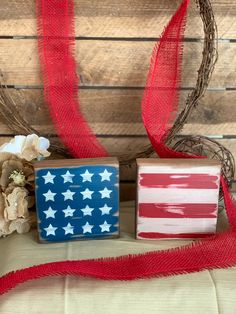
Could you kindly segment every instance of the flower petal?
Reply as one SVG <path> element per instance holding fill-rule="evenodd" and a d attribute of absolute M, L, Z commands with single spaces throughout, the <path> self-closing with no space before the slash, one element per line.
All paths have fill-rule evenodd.
<path fill-rule="evenodd" d="M 43 157 L 47 157 L 51 154 L 46 150 L 49 148 L 50 144 L 49 140 L 43 137 L 37 137 L 39 136 L 35 134 L 31 134 L 27 136 L 19 135 L 16 136 L 8 143 L 3 144 L 0 148 L 0 152 L 8 152 L 16 155 L 20 158 L 25 159 L 29 161 Z"/>
<path fill-rule="evenodd" d="M 7 152 L 11 153 L 16 154 L 16 155 L 21 153 L 21 151 L 26 139 L 26 136 L 21 135 L 17 135 L 19 136 L 16 136 L 8 143 L 3 144 L 0 148 L 0 152 Z"/>

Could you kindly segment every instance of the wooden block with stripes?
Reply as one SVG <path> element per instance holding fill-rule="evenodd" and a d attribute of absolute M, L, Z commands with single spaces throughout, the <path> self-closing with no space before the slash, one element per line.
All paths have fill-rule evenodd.
<path fill-rule="evenodd" d="M 137 217 L 136 236 L 139 239 L 149 239 L 149 240 L 165 238 L 202 238 L 214 234 L 216 231 L 221 165 L 218 161 L 206 159 L 151 159 L 137 159 L 138 168 L 137 193 L 137 208 L 136 213 Z"/>

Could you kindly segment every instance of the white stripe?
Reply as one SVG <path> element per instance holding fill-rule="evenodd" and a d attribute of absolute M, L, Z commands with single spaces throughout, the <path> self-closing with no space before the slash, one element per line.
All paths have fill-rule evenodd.
<path fill-rule="evenodd" d="M 218 204 L 218 200 L 219 190 L 217 189 L 179 189 L 173 188 L 175 189 L 167 188 L 140 188 L 139 186 L 138 193 L 138 203 L 182 203 L 214 204 Z"/>
<path fill-rule="evenodd" d="M 153 232 L 170 234 L 189 233 L 214 233 L 216 230 L 216 226 L 217 218 L 148 218 L 138 217 L 137 229 L 138 233 L 143 232 Z"/>
<path fill-rule="evenodd" d="M 197 166 L 197 164 L 194 166 L 189 166 L 189 168 L 186 164 L 185 166 L 176 164 L 172 166 L 170 165 L 157 165 L 139 166 L 139 174 L 154 174 L 158 173 L 163 174 L 202 174 L 215 175 L 219 176 L 220 174 L 220 166 L 205 165 L 203 166 Z"/>

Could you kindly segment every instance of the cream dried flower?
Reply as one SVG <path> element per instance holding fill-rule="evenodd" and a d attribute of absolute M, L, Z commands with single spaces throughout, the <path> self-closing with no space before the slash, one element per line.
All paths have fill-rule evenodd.
<path fill-rule="evenodd" d="M 29 219 L 19 218 L 17 219 L 12 221 L 9 226 L 9 232 L 12 233 L 15 231 L 20 234 L 23 234 L 29 232 L 31 225 Z"/>
<path fill-rule="evenodd" d="M 4 237 L 10 234 L 11 233 L 9 229 L 10 223 L 11 222 L 7 222 L 3 219 L 1 220 L 0 221 L 0 237 Z"/>
<path fill-rule="evenodd" d="M 29 217 L 28 206 L 27 195 L 28 197 L 28 192 L 25 188 L 21 187 L 15 187 L 13 190 L 9 195 L 5 196 L 5 200 L 6 206 L 4 210 L 4 217 L 7 222 L 10 221 L 15 220 L 19 218 L 24 218 L 24 219 Z"/>
<path fill-rule="evenodd" d="M 14 184 L 20 186 L 24 186 L 26 182 L 25 176 L 23 172 L 24 171 L 14 170 L 13 171 L 10 175 L 9 178 L 13 180 Z"/>
<path fill-rule="evenodd" d="M 7 222 L 4 217 L 5 204 L 5 200 L 2 193 L 0 193 L 0 237 L 3 236 L 5 236 L 9 234 L 10 233 L 9 228 L 10 222 Z"/>
<path fill-rule="evenodd" d="M 8 235 L 16 231 L 17 233 L 21 234 L 29 232 L 30 228 L 31 228 L 32 224 L 35 224 L 36 218 L 35 213 L 28 213 L 28 192 L 25 188 L 21 187 L 15 187 L 10 195 L 5 195 L 4 193 L 0 193 L 0 237 Z"/>
<path fill-rule="evenodd" d="M 14 232 L 23 233 L 28 232 L 36 220 L 35 215 L 27 210 L 34 205 L 35 201 L 34 190 L 35 190 L 34 179 L 34 170 L 31 161 L 35 159 L 39 159 L 50 156 L 48 150 L 50 141 L 43 137 L 38 137 L 35 133 L 27 136 L 17 136 L 8 143 L 5 144 L 0 147 L 0 237 L 8 235 Z"/>
<path fill-rule="evenodd" d="M 0 216 L 0 237 L 8 235 L 16 231 L 17 233 L 21 234 L 25 233 L 29 231 L 31 226 L 31 221 L 28 210 L 28 203 L 27 199 L 28 195 L 28 191 L 22 187 L 15 187 L 11 193 L 7 195 L 0 193 L 0 206 L 2 204 Z"/>
<path fill-rule="evenodd" d="M 22 160 L 17 157 L 16 156 L 9 153 L 0 153 L 0 185 L 3 191 L 7 194 L 6 189 L 11 190 L 8 192 L 11 192 L 14 187 L 17 186 L 24 186 L 29 190 L 34 190 L 34 170 L 32 164 L 24 160 Z"/>
<path fill-rule="evenodd" d="M 50 144 L 49 140 L 43 137 L 39 137 L 35 134 L 31 134 L 27 136 L 20 135 L 16 136 L 8 143 L 3 144 L 0 148 L 0 152 L 8 152 L 28 161 L 30 161 L 34 159 L 38 159 L 50 156 L 50 152 L 48 152 L 48 147 L 49 149 Z"/>
<path fill-rule="evenodd" d="M 31 208 L 34 204 L 34 170 L 32 164 L 25 160 L 18 158 L 17 156 L 10 153 L 0 152 L 0 236 L 6 236 L 16 231 L 20 233 L 28 232 L 31 225 L 31 220 L 29 216 L 28 208 Z"/>

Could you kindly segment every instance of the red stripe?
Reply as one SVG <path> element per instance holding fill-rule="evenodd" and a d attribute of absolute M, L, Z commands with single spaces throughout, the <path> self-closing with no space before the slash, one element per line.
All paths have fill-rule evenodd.
<path fill-rule="evenodd" d="M 219 185 L 219 178 L 220 177 L 206 174 L 166 174 L 155 173 L 151 174 L 140 174 L 140 180 L 139 184 L 144 187 L 167 188 L 171 188 L 202 189 L 217 189 Z"/>
<path fill-rule="evenodd" d="M 192 233 L 180 234 L 173 234 L 161 233 L 149 232 L 151 233 L 145 232 L 141 232 L 137 234 L 139 238 L 148 239 L 159 239 L 164 238 L 162 239 L 175 238 L 187 239 L 202 238 L 206 238 L 210 236 L 212 236 L 215 234 L 205 233 L 196 233 L 190 234 Z"/>
<path fill-rule="evenodd" d="M 140 217 L 155 218 L 213 218 L 217 216 L 217 208 L 218 210 L 217 204 L 173 204 L 169 203 L 157 204 L 150 204 L 140 203 L 139 206 L 139 213 L 138 213 Z"/>

